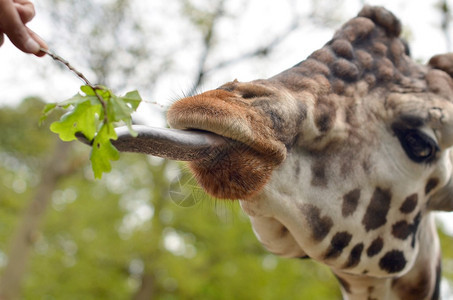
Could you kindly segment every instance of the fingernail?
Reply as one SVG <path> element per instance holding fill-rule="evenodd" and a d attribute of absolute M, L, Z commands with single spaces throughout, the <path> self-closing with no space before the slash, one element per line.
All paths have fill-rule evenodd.
<path fill-rule="evenodd" d="M 36 41 L 31 38 L 30 38 L 25 42 L 24 46 L 26 51 L 30 53 L 36 53 L 40 51 L 40 46 Z"/>

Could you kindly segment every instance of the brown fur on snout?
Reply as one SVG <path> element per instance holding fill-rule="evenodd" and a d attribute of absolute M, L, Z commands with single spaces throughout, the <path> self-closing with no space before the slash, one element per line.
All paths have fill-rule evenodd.
<path fill-rule="evenodd" d="M 216 149 L 217 153 L 209 153 L 208 157 L 203 160 L 190 162 L 189 166 L 193 172 L 199 184 L 212 196 L 224 199 L 247 199 L 259 192 L 269 179 L 273 169 L 281 163 L 286 157 L 286 146 L 277 139 L 272 128 L 272 122 L 267 118 L 253 109 L 250 105 L 250 101 L 232 92 L 220 89 L 211 91 L 198 95 L 182 99 L 173 104 L 167 114 L 168 122 L 172 128 L 181 129 L 192 129 L 203 130 L 215 133 L 229 139 L 229 145 L 220 150 Z"/>

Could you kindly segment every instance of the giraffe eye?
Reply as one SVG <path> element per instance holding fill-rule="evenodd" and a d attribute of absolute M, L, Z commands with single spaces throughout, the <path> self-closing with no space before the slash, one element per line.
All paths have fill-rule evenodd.
<path fill-rule="evenodd" d="M 403 148 L 410 159 L 418 163 L 425 162 L 429 163 L 435 159 L 437 151 L 439 150 L 438 146 L 434 140 L 430 137 L 424 133 L 418 130 L 412 129 L 401 131 L 395 131 L 398 137 Z"/>

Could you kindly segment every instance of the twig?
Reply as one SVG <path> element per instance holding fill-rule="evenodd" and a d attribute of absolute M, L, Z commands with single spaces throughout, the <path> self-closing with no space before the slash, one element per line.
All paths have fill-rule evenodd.
<path fill-rule="evenodd" d="M 67 61 L 60 56 L 46 49 L 42 48 L 40 48 L 40 50 L 48 55 L 53 59 L 56 61 L 63 63 L 68 69 L 74 73 L 88 86 L 93 90 L 96 96 L 100 102 L 102 106 L 105 113 L 104 114 L 104 121 L 105 125 L 108 121 L 107 114 L 107 106 L 104 100 L 97 92 L 97 90 L 104 89 L 94 85 L 84 76 L 85 75 L 76 69 Z"/>

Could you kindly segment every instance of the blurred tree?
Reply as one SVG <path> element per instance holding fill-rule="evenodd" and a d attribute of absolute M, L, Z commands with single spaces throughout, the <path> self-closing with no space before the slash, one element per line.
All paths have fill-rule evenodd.
<path fill-rule="evenodd" d="M 42 230 L 33 232 L 33 254 L 20 299 L 123 299 L 131 297 L 135 299 L 309 299 L 340 299 L 338 287 L 329 270 L 311 261 L 281 259 L 267 253 L 256 240 L 251 230 L 249 222 L 236 203 L 213 201 L 192 185 L 189 175 L 180 172 L 180 166 L 173 162 L 140 155 L 122 155 L 121 160 L 115 163 L 114 170 L 101 180 L 94 181 L 89 167 L 78 164 L 69 175 L 59 179 L 49 201 L 50 207 Z M 45 157 L 54 146 L 54 136 L 44 128 L 36 128 L 33 124 L 38 121 L 42 103 L 29 98 L 17 109 L 0 109 L 0 127 L 15 129 L 0 131 L 0 141 L 11 141 L 0 149 L 0 191 L 1 195 L 0 266 L 5 264 L 5 242 L 11 238 L 11 233 L 23 211 L 29 204 L 27 200 L 41 188 L 39 173 L 52 171 L 39 157 Z M 63 163 L 88 156 L 88 147 L 72 143 L 73 148 Z M 176 206 L 174 192 L 189 196 L 188 203 L 199 203 L 189 207 Z M 27 120 L 24 125 L 16 125 L 18 119 Z M 16 136 L 26 137 L 31 133 L 33 137 L 15 140 Z M 35 141 L 36 147 L 29 146 Z"/>
<path fill-rule="evenodd" d="M 112 172 L 101 181 L 93 181 L 90 171 L 83 168 L 88 152 L 80 145 L 55 143 L 55 138 L 44 128 L 36 128 L 42 103 L 34 99 L 28 99 L 17 109 L 3 108 L 1 144 L 0 154 L 3 158 L 1 172 L 4 184 L 0 187 L 0 191 L 4 196 L 2 206 L 8 214 L 1 239 L 0 266 L 4 266 L 0 289 L 6 299 L 73 298 L 96 299 L 102 298 L 167 299 L 212 299 L 287 298 L 297 294 L 303 299 L 314 296 L 329 298 L 340 295 L 334 280 L 325 268 L 319 269 L 313 262 L 306 262 L 307 268 L 318 270 L 305 275 L 300 265 L 288 260 L 281 260 L 264 252 L 250 230 L 248 219 L 241 213 L 236 204 L 222 210 L 223 217 L 219 221 L 218 212 L 210 203 L 187 208 L 177 207 L 170 199 L 169 169 L 179 173 L 180 167 L 174 163 L 137 156 L 125 155 Z M 130 83 L 129 78 L 138 78 L 144 81 L 134 80 L 134 86 L 152 88 L 153 84 L 171 63 L 172 50 L 158 56 L 154 48 L 156 43 L 137 43 L 158 35 L 160 31 L 143 27 L 147 24 L 131 7 L 132 1 L 117 0 L 93 2 L 47 0 L 46 12 L 51 16 L 54 23 L 54 48 L 70 48 L 73 53 L 82 52 L 85 66 L 99 82 L 121 89 Z M 201 33 L 200 46 L 202 51 L 196 71 L 194 89 L 200 85 L 208 68 L 206 63 L 218 35 L 214 24 L 225 15 L 222 0 L 207 6 L 196 7 L 192 2 L 181 0 L 178 12 Z M 246 58 L 267 55 L 296 25 L 292 24 L 290 29 L 266 45 L 229 60 L 219 62 L 210 72 Z M 206 197 L 176 180 L 172 189 L 187 196 L 188 203 L 196 203 Z M 31 248 L 34 249 L 29 272 L 22 283 Z M 72 34 L 75 24 L 80 24 L 77 34 Z M 40 230 L 40 224 L 45 215 L 44 229 Z M 317 275 L 330 281 L 318 281 Z M 5 243 L 11 240 L 9 251 Z M 9 205 L 16 208 L 12 211 L 7 209 Z M 16 125 L 18 119 L 26 121 Z"/>

